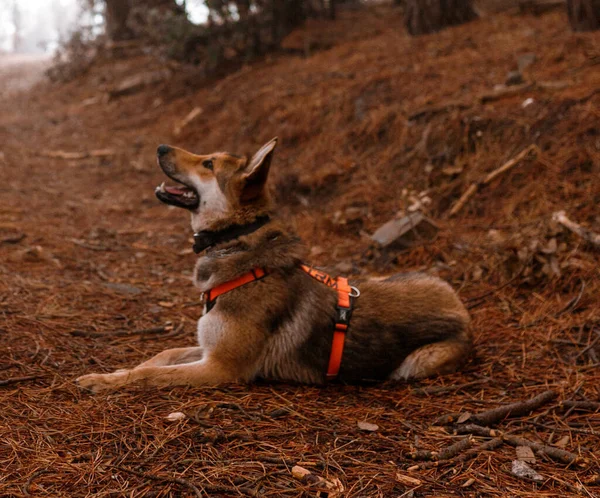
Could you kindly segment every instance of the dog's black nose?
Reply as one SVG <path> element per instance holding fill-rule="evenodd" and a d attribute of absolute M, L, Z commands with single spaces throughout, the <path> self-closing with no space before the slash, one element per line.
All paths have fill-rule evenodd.
<path fill-rule="evenodd" d="M 163 144 L 164 145 L 160 145 L 157 149 L 157 156 L 160 157 L 165 155 L 171 151 L 171 147 Z"/>

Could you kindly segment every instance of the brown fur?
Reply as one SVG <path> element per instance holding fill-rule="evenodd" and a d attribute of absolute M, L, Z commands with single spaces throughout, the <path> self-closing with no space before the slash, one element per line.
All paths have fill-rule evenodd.
<path fill-rule="evenodd" d="M 209 249 L 199 257 L 194 274 L 196 286 L 203 292 L 258 267 L 268 268 L 267 277 L 235 289 L 219 297 L 213 309 L 198 321 L 198 347 L 167 350 L 133 369 L 106 374 L 92 374 L 78 378 L 79 385 L 94 391 L 117 388 L 133 382 L 159 386 L 182 384 L 209 385 L 235 381 L 250 381 L 258 377 L 310 383 L 324 383 L 331 348 L 335 319 L 336 292 L 312 278 L 299 268 L 305 253 L 300 241 L 275 215 L 265 186 L 275 142 L 271 141 L 249 160 L 224 153 L 197 156 L 176 148 L 161 157 L 159 163 L 167 175 L 187 185 L 199 186 L 200 200 L 198 208 L 192 211 L 193 230 L 217 230 L 235 224 L 251 223 L 259 216 L 270 214 L 271 221 L 253 233 Z M 347 382 L 424 377 L 454 371 L 466 358 L 471 348 L 468 313 L 450 286 L 438 278 L 416 273 L 397 275 L 386 280 L 368 280 L 350 283 L 360 289 L 346 337 L 339 379 Z M 212 171 L 202 165 L 208 158 L 213 161 Z M 204 204 L 209 198 L 213 205 Z"/>

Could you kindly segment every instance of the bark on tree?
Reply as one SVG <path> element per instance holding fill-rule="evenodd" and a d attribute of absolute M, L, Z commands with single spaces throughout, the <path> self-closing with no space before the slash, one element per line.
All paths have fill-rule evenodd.
<path fill-rule="evenodd" d="M 600 29 L 600 0 L 567 0 L 567 6 L 569 19 L 571 26 L 574 31 L 591 31 Z"/>
<path fill-rule="evenodd" d="M 127 25 L 127 22 L 131 8 L 129 0 L 106 0 L 105 22 L 106 26 L 106 33 L 110 40 L 117 41 L 124 40 L 130 38 L 132 34 Z"/>
<path fill-rule="evenodd" d="M 473 8 L 471 0 L 405 0 L 405 25 L 408 32 L 412 35 L 418 35 L 436 32 L 446 27 L 466 23 L 478 17 Z"/>

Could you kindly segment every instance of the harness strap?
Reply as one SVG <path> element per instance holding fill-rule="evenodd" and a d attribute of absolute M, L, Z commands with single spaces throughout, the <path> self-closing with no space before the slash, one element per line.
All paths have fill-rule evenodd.
<path fill-rule="evenodd" d="M 306 265 L 301 265 L 301 269 L 320 282 L 336 290 L 338 295 L 337 314 L 331 352 L 327 372 L 327 379 L 335 378 L 339 372 L 344 348 L 346 332 L 348 328 L 353 306 L 352 305 L 352 288 L 349 284 L 347 278 L 341 277 L 334 279 L 329 275 Z"/>
<path fill-rule="evenodd" d="M 213 308 L 217 297 L 230 291 L 254 281 L 264 278 L 267 274 L 266 270 L 262 268 L 256 268 L 231 281 L 219 285 L 203 293 L 203 297 L 206 307 L 207 312 Z"/>

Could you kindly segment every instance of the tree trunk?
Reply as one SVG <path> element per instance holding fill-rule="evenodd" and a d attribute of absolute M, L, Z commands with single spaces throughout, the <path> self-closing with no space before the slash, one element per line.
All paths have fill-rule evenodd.
<path fill-rule="evenodd" d="M 408 31 L 412 35 L 418 35 L 436 32 L 446 27 L 465 23 L 478 18 L 473 8 L 471 0 L 406 0 L 405 15 L 405 25 Z"/>
<path fill-rule="evenodd" d="M 129 0 L 106 0 L 106 10 L 105 14 L 106 32 L 110 40 L 118 41 L 130 38 L 132 34 L 127 25 L 127 21 L 130 13 L 130 5 Z"/>
<path fill-rule="evenodd" d="M 574 31 L 591 31 L 600 29 L 600 0 L 567 0 L 567 6 L 569 19 L 571 26 Z"/>

